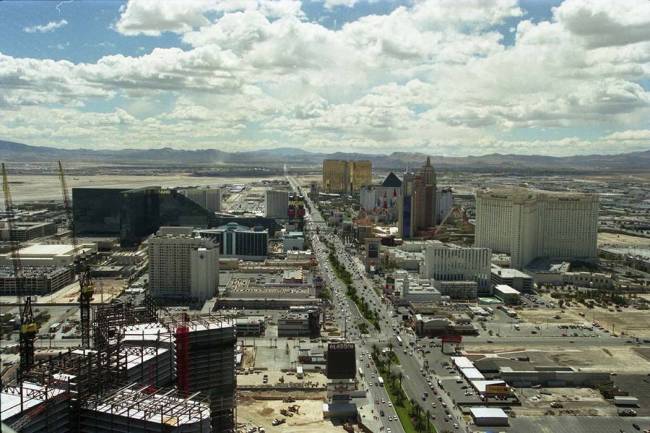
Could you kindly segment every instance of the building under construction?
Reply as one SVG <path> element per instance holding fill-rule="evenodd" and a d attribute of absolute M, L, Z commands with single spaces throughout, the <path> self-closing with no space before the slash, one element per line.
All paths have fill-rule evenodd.
<path fill-rule="evenodd" d="M 2 389 L 1 420 L 20 432 L 38 433 L 43 432 L 61 433 L 70 432 L 98 433 L 127 432 L 212 432 L 217 433 L 234 431 L 236 423 L 236 387 L 235 362 L 236 328 L 234 322 L 211 316 L 189 318 L 183 313 L 181 318 L 168 314 L 160 318 L 155 310 L 147 307 L 133 308 L 125 304 L 117 303 L 98 307 L 95 316 L 93 349 L 75 349 L 36 363 L 17 383 Z"/>

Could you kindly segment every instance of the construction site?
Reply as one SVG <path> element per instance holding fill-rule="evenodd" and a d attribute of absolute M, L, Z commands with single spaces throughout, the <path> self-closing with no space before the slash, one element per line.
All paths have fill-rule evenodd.
<path fill-rule="evenodd" d="M 179 317 L 155 310 L 133 309 L 123 303 L 97 307 L 93 324 L 93 349 L 73 349 L 34 363 L 29 369 L 19 371 L 18 379 L 2 388 L 2 422 L 21 432 L 234 432 L 236 422 L 235 327 L 233 323 L 215 316 Z"/>
<path fill-rule="evenodd" d="M 79 312 L 80 344 L 64 350 L 46 352 L 46 356 L 35 354 L 35 341 L 41 336 L 32 306 L 33 300 L 28 287 L 30 272 L 21 259 L 21 241 L 13 236 L 16 211 L 12 201 L 6 167 L 2 164 L 3 192 L 8 231 L 11 235 L 8 258 L 13 272 L 8 271 L 18 310 L 19 364 L 8 369 L 2 377 L 0 396 L 0 422 L 20 432 L 103 432 L 233 432 L 236 428 L 236 385 L 235 362 L 236 328 L 233 321 L 208 314 L 190 316 L 186 311 L 172 311 L 158 307 L 148 295 L 137 306 L 121 301 L 94 303 L 95 285 L 85 256 L 74 253 L 80 250 L 75 233 L 71 206 L 63 168 L 59 162 L 59 177 L 71 235 L 73 260 L 69 265 L 74 273 L 76 293 L 67 295 L 69 299 L 77 302 Z"/>

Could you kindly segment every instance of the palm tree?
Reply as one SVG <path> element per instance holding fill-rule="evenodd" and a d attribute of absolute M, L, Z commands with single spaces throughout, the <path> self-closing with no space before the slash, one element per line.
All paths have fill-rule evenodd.
<path fill-rule="evenodd" d="M 430 423 L 431 413 L 429 409 L 427 409 L 426 414 L 426 421 L 427 431 L 430 431 Z"/>
<path fill-rule="evenodd" d="M 401 390 L 402 385 L 403 375 L 402 371 L 401 370 L 398 374 L 399 384 Z"/>

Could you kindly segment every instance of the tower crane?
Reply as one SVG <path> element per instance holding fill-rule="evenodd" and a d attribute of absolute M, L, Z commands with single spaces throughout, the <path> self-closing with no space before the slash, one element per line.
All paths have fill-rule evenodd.
<path fill-rule="evenodd" d="M 23 299 L 25 283 L 19 249 L 20 249 L 20 244 L 16 237 L 16 232 L 14 229 L 13 220 L 15 213 L 8 180 L 6 166 L 2 162 L 2 184 L 4 196 L 5 209 L 8 216 L 7 221 L 10 239 L 11 249 L 10 255 L 14 272 L 16 292 L 20 314 L 19 342 L 20 356 L 20 362 L 19 377 L 30 370 L 34 363 L 34 344 L 39 327 L 35 321 L 32 309 L 32 305 L 31 296 L 27 296 Z"/>
<path fill-rule="evenodd" d="M 90 348 L 90 331 L 91 325 L 90 321 L 91 307 L 91 303 L 94 292 L 94 285 L 91 278 L 89 270 L 83 259 L 75 260 L 75 271 L 77 272 L 80 289 L 79 303 L 80 313 L 80 320 L 82 348 Z M 78 245 L 74 223 L 74 219 L 72 207 L 65 178 L 64 170 L 61 161 L 58 161 L 58 168 L 64 203 L 66 213 L 70 226 L 74 255 L 78 257 L 77 253 Z"/>

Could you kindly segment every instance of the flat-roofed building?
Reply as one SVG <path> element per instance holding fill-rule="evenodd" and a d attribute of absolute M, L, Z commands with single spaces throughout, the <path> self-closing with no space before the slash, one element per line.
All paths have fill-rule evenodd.
<path fill-rule="evenodd" d="M 599 199 L 597 194 L 570 193 L 533 190 L 524 188 L 494 189 L 479 190 L 476 194 L 476 214 L 475 245 L 511 255 L 511 266 L 516 269 L 521 269 L 537 258 L 573 259 L 590 260 L 597 258 L 597 240 Z"/>
<path fill-rule="evenodd" d="M 258 226 L 251 228 L 232 222 L 227 224 L 213 229 L 197 230 L 196 233 L 202 238 L 212 239 L 219 247 L 219 252 L 221 257 L 234 257 L 246 260 L 264 260 L 268 254 L 268 238 L 269 234 L 268 230 Z"/>
<path fill-rule="evenodd" d="M 479 292 L 485 292 L 489 290 L 490 282 L 490 267 L 491 251 L 487 248 L 461 247 L 436 241 L 427 241 L 425 249 L 424 259 L 423 276 L 440 281 L 476 281 Z"/>
<path fill-rule="evenodd" d="M 501 284 L 506 284 L 523 293 L 531 293 L 533 290 L 533 278 L 529 275 L 516 269 L 510 268 L 505 268 L 495 265 L 491 265 L 491 284 L 494 286 Z"/>
<path fill-rule="evenodd" d="M 218 286 L 219 262 L 218 246 L 208 239 L 193 236 L 191 227 L 180 228 L 182 227 L 167 228 L 163 227 L 149 242 L 149 283 L 151 292 L 154 297 L 172 299 L 183 299 L 204 301 L 216 295 Z"/>
<path fill-rule="evenodd" d="M 494 287 L 494 293 L 495 297 L 499 299 L 503 302 L 508 305 L 517 304 L 520 302 L 520 292 L 513 288 L 505 284 L 501 284 Z"/>

